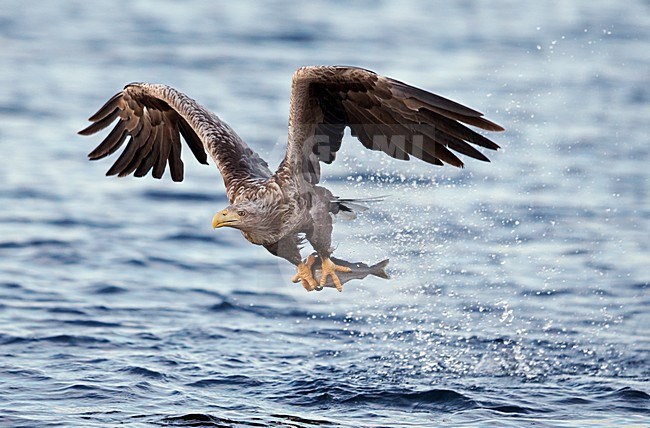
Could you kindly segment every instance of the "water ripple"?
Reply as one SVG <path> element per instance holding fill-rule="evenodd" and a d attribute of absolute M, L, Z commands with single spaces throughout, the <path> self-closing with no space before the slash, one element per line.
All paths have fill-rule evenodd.
<path fill-rule="evenodd" d="M 371 405 L 382 407 L 398 407 L 408 409 L 412 411 L 419 410 L 427 410 L 444 412 L 465 410 L 477 407 L 477 404 L 469 397 L 456 391 L 443 389 L 432 389 L 423 391 L 383 391 L 379 392 L 358 394 L 344 400 L 344 402 L 355 406 L 360 405 L 366 406 Z"/>

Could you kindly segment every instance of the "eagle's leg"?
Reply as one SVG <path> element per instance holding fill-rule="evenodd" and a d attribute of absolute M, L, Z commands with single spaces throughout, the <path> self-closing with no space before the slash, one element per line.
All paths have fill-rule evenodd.
<path fill-rule="evenodd" d="M 320 286 L 323 287 L 326 283 L 329 276 L 332 280 L 338 292 L 342 292 L 342 286 L 336 272 L 350 272 L 351 270 L 349 267 L 337 265 L 327 256 L 321 256 L 322 264 L 322 275 L 320 279 Z"/>
<path fill-rule="evenodd" d="M 306 237 L 318 254 L 322 264 L 321 268 L 322 272 L 320 280 L 320 287 L 324 287 L 330 276 L 338 292 L 342 291 L 342 285 L 336 273 L 337 272 L 350 272 L 350 268 L 336 265 L 330 258 L 332 252 L 331 243 L 331 237 L 333 229 L 331 210 L 332 200 L 334 199 L 330 191 L 325 188 L 315 185 L 314 190 L 315 196 L 312 208 L 310 212 L 312 216 L 313 222 L 311 230 L 306 235 Z"/>
<path fill-rule="evenodd" d="M 312 291 L 318 287 L 318 283 L 313 277 L 311 268 L 315 260 L 314 256 L 309 256 L 303 264 L 300 253 L 301 238 L 296 234 L 289 234 L 277 242 L 269 245 L 265 245 L 265 248 L 274 255 L 285 259 L 293 264 L 297 267 L 297 272 L 292 280 L 294 283 L 300 281 L 303 287 L 308 291 Z"/>
<path fill-rule="evenodd" d="M 318 288 L 318 284 L 314 278 L 312 274 L 312 266 L 315 262 L 315 258 L 313 255 L 309 255 L 303 264 L 303 261 L 297 265 L 297 272 L 294 276 L 292 280 L 295 284 L 300 281 L 302 286 L 308 291 L 312 291 L 317 288 Z"/>

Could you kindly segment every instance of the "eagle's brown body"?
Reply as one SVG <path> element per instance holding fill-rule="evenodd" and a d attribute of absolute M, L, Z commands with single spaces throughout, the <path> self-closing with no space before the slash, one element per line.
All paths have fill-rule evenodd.
<path fill-rule="evenodd" d="M 313 278 L 305 278 L 307 270 L 302 262 L 299 250 L 303 234 L 323 260 L 323 282 L 326 273 L 336 276 L 329 267 L 332 226 L 331 213 L 347 207 L 326 189 L 317 185 L 320 179 L 320 162 L 331 163 L 340 147 L 344 130 L 347 126 L 367 149 L 383 151 L 394 158 L 408 160 L 411 155 L 436 166 L 445 163 L 460 167 L 464 164 L 449 149 L 483 161 L 489 160 L 469 143 L 495 150 L 496 144 L 465 126 L 461 122 L 492 131 L 501 131 L 501 127 L 483 118 L 481 113 L 436 95 L 360 68 L 323 66 L 299 68 L 293 75 L 287 153 L 275 173 L 270 171 L 265 161 L 249 148 L 233 130 L 216 116 L 182 93 L 165 85 L 133 83 L 112 98 L 90 119 L 93 123 L 79 133 L 88 136 L 119 120 L 114 129 L 89 156 L 92 161 L 113 154 L 130 137 L 125 149 L 107 174 L 144 176 L 151 171 L 154 178 L 161 178 L 168 164 L 173 181 L 183 180 L 183 164 L 180 157 L 182 136 L 198 161 L 205 164 L 209 153 L 223 177 L 230 205 L 215 216 L 212 225 L 237 227 L 251 243 L 265 246 L 270 252 L 298 266 L 298 277 L 306 288 L 314 289 Z"/>

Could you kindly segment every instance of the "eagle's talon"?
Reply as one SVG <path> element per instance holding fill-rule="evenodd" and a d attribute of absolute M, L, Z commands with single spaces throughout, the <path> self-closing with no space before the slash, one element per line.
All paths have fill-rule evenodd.
<path fill-rule="evenodd" d="M 327 282 L 327 278 L 331 277 L 332 281 L 336 287 L 337 291 L 342 292 L 342 285 L 339 279 L 335 272 L 350 272 L 351 270 L 349 267 L 336 265 L 331 259 L 327 257 L 322 257 L 322 267 L 321 265 L 322 272 L 320 282 L 320 286 L 324 287 Z"/>
<path fill-rule="evenodd" d="M 311 291 L 316 290 L 319 288 L 318 284 L 314 278 L 312 274 L 312 266 L 315 261 L 314 255 L 309 255 L 304 263 L 300 263 L 297 267 L 297 272 L 292 279 L 293 283 L 301 282 L 301 284 L 306 291 Z"/>

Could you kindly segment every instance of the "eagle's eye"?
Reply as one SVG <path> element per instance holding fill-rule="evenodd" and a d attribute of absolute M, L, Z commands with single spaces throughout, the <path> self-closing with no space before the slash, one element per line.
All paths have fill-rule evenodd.
<path fill-rule="evenodd" d="M 238 210 L 240 211 L 237 211 L 238 216 L 243 217 L 247 215 L 246 211 L 242 210 Z"/>

